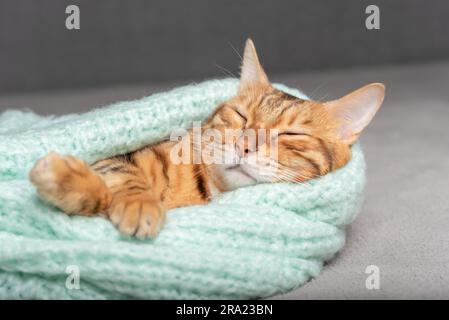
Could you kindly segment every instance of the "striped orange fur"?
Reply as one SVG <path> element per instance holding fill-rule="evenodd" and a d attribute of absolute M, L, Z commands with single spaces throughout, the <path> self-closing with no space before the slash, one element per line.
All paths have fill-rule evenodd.
<path fill-rule="evenodd" d="M 195 204 L 205 204 L 218 193 L 251 184 L 266 182 L 301 182 L 324 175 L 345 165 L 351 158 L 351 146 L 378 110 L 384 98 L 384 85 L 376 83 L 365 86 L 340 99 L 325 103 L 297 98 L 274 88 L 269 82 L 258 58 L 252 41 L 248 40 L 245 49 L 239 91 L 235 97 L 221 104 L 203 125 L 202 130 L 214 129 L 224 134 L 226 129 L 235 129 L 244 132 L 253 129 L 277 130 L 277 158 L 273 159 L 264 151 L 273 141 L 269 139 L 264 141 L 256 140 L 251 142 L 238 135 L 220 145 L 209 141 L 201 141 L 201 147 L 229 151 L 242 161 L 235 164 L 211 164 L 191 162 L 178 164 L 173 163 L 171 153 L 176 142 L 168 141 L 148 146 L 139 150 L 100 161 L 90 165 L 77 158 L 51 153 L 39 160 L 29 174 L 40 196 L 68 214 L 93 215 L 100 214 L 110 219 L 123 234 L 136 236 L 140 238 L 157 235 L 165 220 L 165 214 L 168 209 Z M 274 167 L 268 174 L 261 174 L 261 168 Z M 261 156 L 254 162 L 245 161 L 256 155 Z M 192 144 L 191 151 L 198 147 Z"/>

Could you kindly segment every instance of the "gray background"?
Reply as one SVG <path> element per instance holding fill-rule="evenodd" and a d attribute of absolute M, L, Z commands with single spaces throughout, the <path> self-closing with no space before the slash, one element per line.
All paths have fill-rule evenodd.
<path fill-rule="evenodd" d="M 254 38 L 267 71 L 271 74 L 304 70 L 400 63 L 448 58 L 449 54 L 449 41 L 447 23 L 449 8 L 448 0 L 378 0 L 374 1 L 356 0 L 335 1 L 313 0 L 280 1 L 256 0 L 235 1 L 197 0 L 183 1 L 163 0 L 133 0 L 129 1 L 111 0 L 0 0 L 0 92 L 82 87 L 127 83 L 165 81 L 176 79 L 193 79 L 222 75 L 218 65 L 236 74 L 239 60 L 231 45 L 240 51 L 247 36 Z M 366 5 L 376 3 L 381 9 L 381 31 L 367 31 L 364 26 Z M 77 4 L 81 12 L 81 29 L 76 31 L 65 29 L 65 9 L 68 4 Z"/>
<path fill-rule="evenodd" d="M 385 299 L 449 298 L 449 28 L 446 21 L 449 16 L 449 2 L 445 0 L 425 1 L 289 1 L 191 1 L 187 2 L 159 1 L 23 1 L 0 1 L 0 111 L 9 108 L 30 108 L 42 114 L 60 114 L 83 111 L 119 100 L 135 99 L 158 91 L 210 77 L 225 76 L 217 64 L 237 75 L 239 59 L 229 42 L 240 52 L 247 36 L 253 37 L 263 62 L 271 79 L 300 89 L 313 98 L 326 100 L 338 97 L 366 83 L 378 81 L 386 83 L 387 93 L 384 104 L 372 123 L 361 137 L 368 165 L 365 203 L 358 217 L 349 228 L 346 246 L 324 269 L 321 275 L 297 290 L 273 298 L 280 299 Z M 381 10 L 381 31 L 367 31 L 364 26 L 364 9 L 367 3 L 378 4 Z M 81 5 L 81 31 L 67 31 L 64 26 L 66 3 Z M 377 265 L 380 270 L 380 290 L 368 290 L 365 286 L 367 265 Z"/>

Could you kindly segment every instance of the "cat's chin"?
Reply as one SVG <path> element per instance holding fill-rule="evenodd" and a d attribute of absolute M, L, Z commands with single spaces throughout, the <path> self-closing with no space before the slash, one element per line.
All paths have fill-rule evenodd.
<path fill-rule="evenodd" d="M 249 174 L 243 170 L 240 165 L 234 165 L 222 169 L 223 177 L 229 189 L 234 189 L 242 187 L 256 184 L 257 180 Z"/>

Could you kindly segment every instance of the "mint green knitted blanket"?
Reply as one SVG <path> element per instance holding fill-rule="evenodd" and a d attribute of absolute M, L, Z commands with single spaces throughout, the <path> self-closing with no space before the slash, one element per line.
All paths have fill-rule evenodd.
<path fill-rule="evenodd" d="M 167 136 L 172 129 L 191 126 L 193 120 L 202 120 L 221 102 L 235 94 L 238 84 L 235 79 L 207 81 L 128 102 L 121 102 L 83 114 L 58 117 L 42 117 L 30 112 L 8 111 L 0 115 L 0 298 L 77 299 L 143 298 L 166 299 L 213 298 L 217 299 L 266 297 L 298 287 L 319 274 L 325 261 L 333 257 L 344 245 L 345 237 L 344 227 L 352 221 L 360 206 L 365 178 L 365 162 L 359 145 L 353 146 L 353 159 L 343 168 L 324 177 L 302 184 L 265 184 L 243 188 L 225 194 L 207 205 L 186 207 L 169 211 L 166 226 L 157 238 L 143 241 L 121 236 L 109 221 L 101 218 L 70 217 L 41 202 L 27 179 L 28 172 L 37 159 L 53 150 L 63 154 L 73 154 L 89 162 L 136 149 Z M 79 287 L 71 284 L 71 277 L 78 275 L 79 270 Z M 304 97 L 300 92 L 279 86 L 289 93 Z"/>

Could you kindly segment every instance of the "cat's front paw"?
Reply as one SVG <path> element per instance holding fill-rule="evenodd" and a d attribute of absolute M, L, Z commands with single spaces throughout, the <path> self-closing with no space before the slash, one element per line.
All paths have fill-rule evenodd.
<path fill-rule="evenodd" d="M 165 221 L 165 212 L 161 207 L 158 202 L 152 199 L 149 195 L 143 194 L 139 195 L 135 195 L 122 197 L 114 199 L 108 213 L 109 217 L 112 222 L 123 234 L 137 237 L 141 239 L 149 237 L 155 237 L 159 232 Z"/>
<path fill-rule="evenodd" d="M 39 195 L 47 201 L 69 214 L 75 214 L 90 215 L 101 212 L 107 209 L 111 201 L 112 196 L 101 178 L 94 173 L 85 162 L 72 156 L 62 156 L 54 152 L 51 152 L 36 162 L 29 175 L 31 181 L 35 186 Z"/>

